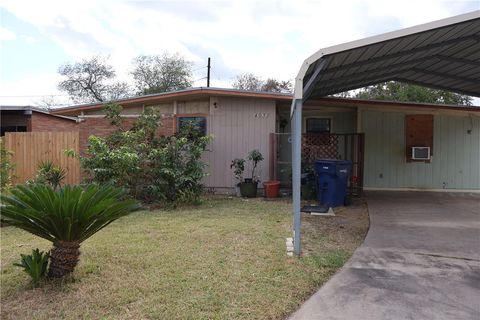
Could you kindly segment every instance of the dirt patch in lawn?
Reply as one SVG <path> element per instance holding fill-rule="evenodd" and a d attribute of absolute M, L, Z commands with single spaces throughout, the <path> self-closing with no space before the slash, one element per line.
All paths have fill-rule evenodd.
<path fill-rule="evenodd" d="M 368 208 L 365 200 L 360 198 L 355 198 L 352 205 L 344 207 L 339 207 L 335 209 L 335 216 L 318 216 L 302 213 L 302 254 L 305 256 L 323 254 L 335 251 L 341 252 L 343 250 L 346 257 L 350 257 L 354 250 L 363 242 L 369 227 Z"/>

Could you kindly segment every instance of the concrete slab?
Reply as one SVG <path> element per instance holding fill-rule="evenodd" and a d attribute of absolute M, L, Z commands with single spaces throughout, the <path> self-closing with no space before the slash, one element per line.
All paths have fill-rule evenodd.
<path fill-rule="evenodd" d="M 367 196 L 371 226 L 364 243 L 356 251 L 345 267 L 329 281 L 291 316 L 291 320 L 306 319 L 310 320 L 319 319 L 386 319 L 480 319 L 480 195 L 473 194 L 412 192 L 370 192 Z"/>

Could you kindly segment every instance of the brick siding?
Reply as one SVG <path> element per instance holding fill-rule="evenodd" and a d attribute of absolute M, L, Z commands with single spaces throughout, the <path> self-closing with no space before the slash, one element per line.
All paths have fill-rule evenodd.
<path fill-rule="evenodd" d="M 50 132 L 75 131 L 79 131 L 79 127 L 76 121 L 50 115 L 37 112 L 33 112 L 27 124 L 27 130 L 33 132 Z"/>
<path fill-rule="evenodd" d="M 105 137 L 112 133 L 116 130 L 115 126 L 111 125 L 109 120 L 102 117 L 95 118 L 85 117 L 80 123 L 80 149 L 83 154 L 86 150 L 88 145 L 88 138 L 92 135 L 100 137 Z M 160 136 L 166 136 L 171 135 L 175 133 L 175 118 L 171 115 L 164 115 L 161 121 L 162 123 L 156 133 Z M 138 118 L 129 118 L 123 118 L 123 125 L 124 129 L 130 129 Z"/>

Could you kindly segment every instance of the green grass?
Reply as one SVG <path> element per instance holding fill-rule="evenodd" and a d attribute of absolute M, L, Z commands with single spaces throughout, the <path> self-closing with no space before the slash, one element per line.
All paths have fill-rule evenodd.
<path fill-rule="evenodd" d="M 42 288 L 33 289 L 26 274 L 12 264 L 19 260 L 20 253 L 28 253 L 34 248 L 50 250 L 50 243 L 12 227 L 1 228 L 1 319 L 8 319 L 193 319 L 281 319 L 292 312 L 345 262 L 351 254 L 353 245 L 330 244 L 300 259 L 286 257 L 285 238 L 291 236 L 291 205 L 285 202 L 246 201 L 239 199 L 211 198 L 200 206 L 166 211 L 136 212 L 113 223 L 82 244 L 80 262 L 72 277 L 46 284 Z"/>

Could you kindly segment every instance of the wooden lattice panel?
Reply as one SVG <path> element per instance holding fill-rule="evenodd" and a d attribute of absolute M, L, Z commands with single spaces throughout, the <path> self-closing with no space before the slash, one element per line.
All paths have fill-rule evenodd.
<path fill-rule="evenodd" d="M 337 159 L 339 156 L 338 150 L 339 138 L 337 135 L 323 134 L 315 134 L 309 133 L 302 136 L 302 155 L 303 161 L 308 162 L 313 162 L 319 159 Z"/>

